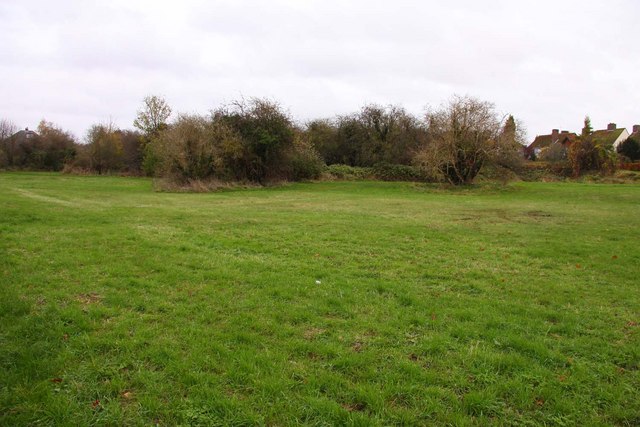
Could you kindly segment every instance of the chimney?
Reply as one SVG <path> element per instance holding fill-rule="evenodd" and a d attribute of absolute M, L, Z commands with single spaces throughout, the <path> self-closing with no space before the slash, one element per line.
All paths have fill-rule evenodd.
<path fill-rule="evenodd" d="M 607 129 L 609 131 L 616 130 L 617 126 L 615 123 L 609 123 Z"/>
<path fill-rule="evenodd" d="M 559 129 L 553 129 L 551 134 L 551 138 L 552 142 L 555 142 L 558 138 L 559 140 Z"/>
<path fill-rule="evenodd" d="M 640 125 L 634 125 L 633 128 L 633 133 L 640 132 Z"/>
<path fill-rule="evenodd" d="M 563 134 L 567 134 L 570 132 L 567 130 L 562 130 L 561 133 Z"/>

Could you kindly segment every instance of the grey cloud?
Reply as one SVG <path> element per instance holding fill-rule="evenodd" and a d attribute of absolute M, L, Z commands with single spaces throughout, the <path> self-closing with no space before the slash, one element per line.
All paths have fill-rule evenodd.
<path fill-rule="evenodd" d="M 640 121 L 638 81 L 635 76 L 639 63 L 636 44 L 640 31 L 635 23 L 640 7 L 634 0 L 583 2 L 568 0 L 530 2 L 457 0 L 449 2 L 373 1 L 269 1 L 246 0 L 163 2 L 118 0 L 110 3 L 27 1 L 0 4 L 0 25 L 7 30 L 0 34 L 0 70 L 3 75 L 3 99 L 0 114 L 22 126 L 35 126 L 42 116 L 81 134 L 93 123 L 112 119 L 121 127 L 130 127 L 142 97 L 150 93 L 164 94 L 177 111 L 202 112 L 241 95 L 276 98 L 301 120 L 356 110 L 366 102 L 402 104 L 415 114 L 422 114 L 426 104 L 436 105 L 455 93 L 470 94 L 495 102 L 500 110 L 515 114 L 528 125 L 531 136 L 554 127 L 578 129 L 585 114 L 591 114 L 596 128 L 614 120 L 626 127 Z"/>

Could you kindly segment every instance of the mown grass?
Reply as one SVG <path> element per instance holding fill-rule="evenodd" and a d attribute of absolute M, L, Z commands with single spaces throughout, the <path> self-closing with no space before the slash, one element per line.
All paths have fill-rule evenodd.
<path fill-rule="evenodd" d="M 522 183 L 505 187 L 481 186 L 469 189 L 446 189 L 418 184 L 367 182 L 331 182 L 206 194 L 153 193 L 151 180 L 108 177 L 75 177 L 46 174 L 0 174 L 0 425 L 473 425 L 640 425 L 640 297 L 638 275 L 640 260 L 640 185 Z"/>

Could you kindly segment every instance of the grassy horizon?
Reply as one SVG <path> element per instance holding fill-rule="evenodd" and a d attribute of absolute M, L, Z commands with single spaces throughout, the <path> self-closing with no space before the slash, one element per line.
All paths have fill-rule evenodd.
<path fill-rule="evenodd" d="M 451 189 L 415 183 L 355 182 L 299 183 L 280 187 L 199 194 L 153 192 L 151 180 L 141 178 L 81 177 L 39 173 L 0 173 L 0 425 L 490 425 L 640 425 L 640 294 L 637 283 L 640 260 L 640 186 L 573 183 L 531 183 Z"/>

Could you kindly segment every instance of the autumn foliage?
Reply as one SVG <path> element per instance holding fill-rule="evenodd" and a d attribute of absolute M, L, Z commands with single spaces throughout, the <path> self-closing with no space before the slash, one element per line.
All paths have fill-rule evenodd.
<path fill-rule="evenodd" d="M 17 143 L 12 134 L 14 128 L 3 122 L 0 131 L 0 167 L 60 170 L 102 174 L 143 174 L 182 183 L 204 180 L 259 183 L 316 179 L 324 175 L 339 177 L 330 171 L 341 167 L 370 169 L 365 175 L 384 180 L 427 180 L 448 182 L 454 184 L 470 184 L 486 164 L 514 170 L 522 160 L 521 128 L 511 116 L 506 121 L 498 116 L 493 105 L 470 97 L 455 97 L 439 110 L 432 110 L 423 118 L 415 117 L 399 106 L 366 105 L 358 112 L 301 124 L 295 121 L 281 105 L 269 99 L 257 98 L 241 99 L 213 109 L 209 115 L 187 114 L 172 115 L 172 110 L 161 96 L 146 96 L 133 124 L 138 130 L 122 130 L 112 123 L 95 124 L 89 129 L 81 142 L 51 123 L 43 121 L 38 129 L 39 135 L 32 141 Z"/>

